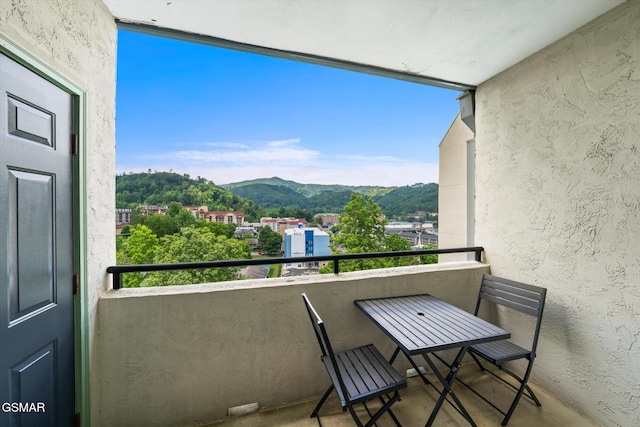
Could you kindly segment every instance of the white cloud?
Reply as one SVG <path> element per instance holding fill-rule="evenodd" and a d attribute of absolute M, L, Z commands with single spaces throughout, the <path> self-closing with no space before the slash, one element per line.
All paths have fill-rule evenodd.
<path fill-rule="evenodd" d="M 280 140 L 272 141 L 261 141 L 270 147 L 281 147 L 290 145 L 297 144 L 301 141 L 298 137 L 293 139 Z"/>
<path fill-rule="evenodd" d="M 298 162 L 307 162 L 315 160 L 320 156 L 320 152 L 299 147 L 300 139 L 287 139 L 289 140 L 266 141 L 256 141 L 249 143 L 208 143 L 200 144 L 203 148 L 191 150 L 182 150 L 163 153 L 156 153 L 142 156 L 138 158 L 156 161 L 170 160 L 172 162 L 192 162 L 197 164 L 208 163 L 214 164 L 223 163 L 227 166 L 231 165 L 260 164 L 268 163 L 286 165 L 293 161 Z M 216 149 L 204 149 L 205 145 Z"/>
<path fill-rule="evenodd" d="M 438 163 L 425 163 L 415 156 L 400 157 L 388 155 L 335 155 L 305 148 L 299 138 L 269 141 L 254 141 L 238 143 L 202 143 L 195 146 L 193 150 L 180 150 L 159 154 L 151 154 L 129 159 L 129 166 L 119 161 L 118 172 L 137 172 L 151 170 L 166 171 L 171 170 L 181 174 L 188 173 L 191 177 L 201 176 L 218 184 L 223 184 L 258 178 L 278 177 L 303 183 L 361 185 L 402 186 L 422 182 L 438 182 Z"/>

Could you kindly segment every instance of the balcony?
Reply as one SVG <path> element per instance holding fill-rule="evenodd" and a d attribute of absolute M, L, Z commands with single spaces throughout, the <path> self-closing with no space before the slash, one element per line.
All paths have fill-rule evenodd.
<path fill-rule="evenodd" d="M 533 383 L 605 426 L 640 426 L 640 296 L 637 285 L 640 203 L 640 152 L 637 148 L 640 58 L 640 0 L 582 1 L 577 9 L 573 2 L 464 2 L 375 2 L 359 8 L 356 2 L 208 2 L 214 13 L 173 13 L 197 2 L 91 0 L 66 3 L 19 0 L 0 3 L 0 50 L 74 96 L 75 127 L 79 149 L 73 207 L 67 212 L 78 222 L 71 232 L 77 244 L 78 294 L 76 298 L 76 410 L 83 426 L 144 425 L 185 425 L 225 419 L 229 407 L 258 402 L 263 409 L 315 400 L 327 384 L 299 295 L 307 291 L 327 319 L 337 347 L 371 341 L 390 353 L 390 344 L 353 306 L 352 299 L 426 291 L 469 310 L 482 273 L 490 267 L 476 263 L 415 267 L 313 278 L 187 286 L 177 289 L 129 289 L 112 291 L 105 269 L 114 263 L 113 225 L 115 160 L 115 100 L 117 23 L 148 22 L 150 32 L 168 27 L 167 20 L 175 17 L 179 21 L 173 28 L 232 42 L 241 47 L 264 47 L 286 55 L 332 62 L 337 66 L 435 83 L 458 81 L 475 89 L 475 144 L 461 140 L 469 158 L 468 180 L 455 181 L 450 188 L 468 191 L 466 218 L 471 243 L 486 246 L 485 259 L 495 274 L 547 287 L 550 291 Z M 536 418 L 526 402 L 521 403 L 510 425 Z M 544 401 L 540 416 L 555 414 L 553 402 Z M 542 418 L 541 425 L 572 424 L 568 421 Z M 541 14 L 553 19 L 545 25 L 531 25 Z M 488 26 L 496 16 L 504 21 Z M 451 163 L 452 171 L 465 167 Z"/>
<path fill-rule="evenodd" d="M 393 345 L 353 304 L 354 299 L 421 293 L 430 293 L 469 311 L 473 310 L 482 274 L 490 271 L 489 265 L 470 261 L 306 277 L 251 280 L 176 287 L 123 289 L 108 292 L 98 303 L 99 330 L 96 352 L 100 356 L 102 408 L 112 408 L 104 413 L 104 425 L 201 425 L 226 419 L 229 408 L 256 403 L 263 409 L 257 414 L 224 421 L 222 425 L 316 425 L 317 421 L 308 419 L 310 412 L 327 385 L 326 373 L 318 360 L 318 349 L 300 294 L 306 292 L 323 315 L 336 349 L 374 342 L 384 354 L 392 354 Z M 542 392 L 543 404 L 541 409 L 523 401 L 509 425 L 587 425 L 586 421 L 554 400 L 551 393 Z M 419 425 L 426 420 L 435 396 L 434 391 L 412 379 L 397 412 L 407 425 Z M 497 412 L 473 395 L 460 391 L 480 425 L 498 425 L 501 418 Z M 323 411 L 323 425 L 350 425 L 351 420 L 335 401 Z M 459 425 L 464 420 L 450 407 L 445 404 L 438 425 Z M 493 394 L 509 393 L 493 380 L 482 377 L 477 380 Z M 463 375 L 475 383 L 478 374 L 474 365 L 464 367 Z M 410 367 L 406 361 L 398 359 L 395 365 L 402 373 Z M 545 344 L 541 342 L 538 352 L 545 354 Z"/>

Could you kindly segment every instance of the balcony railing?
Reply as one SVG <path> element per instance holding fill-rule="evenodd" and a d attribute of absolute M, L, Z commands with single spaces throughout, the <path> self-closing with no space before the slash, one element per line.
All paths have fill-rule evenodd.
<path fill-rule="evenodd" d="M 122 277 L 123 273 L 140 272 L 167 271 L 194 269 L 237 267 L 271 264 L 286 264 L 302 262 L 306 263 L 324 261 L 333 261 L 333 274 L 340 274 L 340 261 L 345 260 L 380 258 L 393 258 L 397 257 L 430 255 L 474 252 L 476 261 L 480 262 L 484 247 L 464 247 L 462 248 L 436 249 L 381 252 L 346 254 L 336 254 L 320 256 L 266 258 L 216 261 L 176 263 L 164 264 L 142 264 L 111 266 L 107 268 L 107 272 L 113 276 L 113 289 L 122 289 Z"/>

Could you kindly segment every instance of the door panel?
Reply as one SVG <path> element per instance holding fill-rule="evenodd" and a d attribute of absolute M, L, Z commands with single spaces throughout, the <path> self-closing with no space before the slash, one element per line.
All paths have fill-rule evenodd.
<path fill-rule="evenodd" d="M 15 322 L 41 308 L 54 304 L 55 275 L 51 274 L 53 269 L 54 239 L 53 227 L 54 221 L 54 176 L 38 173 L 9 170 L 8 201 L 10 223 L 17 225 L 9 230 L 7 242 L 9 247 L 13 248 L 8 255 L 9 276 L 14 278 L 8 282 L 16 286 L 9 287 L 10 323 Z"/>
<path fill-rule="evenodd" d="M 0 55 L 0 261 L 0 383 L 0 426 L 72 426 L 75 406 L 74 392 L 73 289 L 72 157 L 71 150 L 72 96 L 3 55 Z"/>
<path fill-rule="evenodd" d="M 56 381 L 55 342 L 51 342 L 11 368 L 10 389 L 12 402 L 26 402 L 25 395 L 29 398 L 31 402 L 36 402 L 35 408 L 29 405 L 29 409 L 36 409 L 32 412 L 21 413 L 20 418 L 14 416 L 14 422 L 19 420 L 21 425 L 56 425 L 56 409 L 55 405 L 56 391 Z"/>

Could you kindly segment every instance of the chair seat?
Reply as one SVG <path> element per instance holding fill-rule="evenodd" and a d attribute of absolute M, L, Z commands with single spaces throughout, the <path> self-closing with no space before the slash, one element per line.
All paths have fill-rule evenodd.
<path fill-rule="evenodd" d="M 493 363 L 498 365 L 507 361 L 523 358 L 528 358 L 531 352 L 507 340 L 502 340 L 500 341 L 496 341 L 474 345 L 470 347 L 471 351 L 483 357 Z"/>
<path fill-rule="evenodd" d="M 348 398 L 353 404 L 364 402 L 381 394 L 387 394 L 407 386 L 407 382 L 389 363 L 379 352 L 373 344 L 367 345 L 335 353 L 336 360 L 346 389 L 349 394 Z M 321 358 L 329 374 L 341 401 L 342 406 L 346 407 L 346 400 L 343 394 L 329 356 L 328 355 Z"/>

